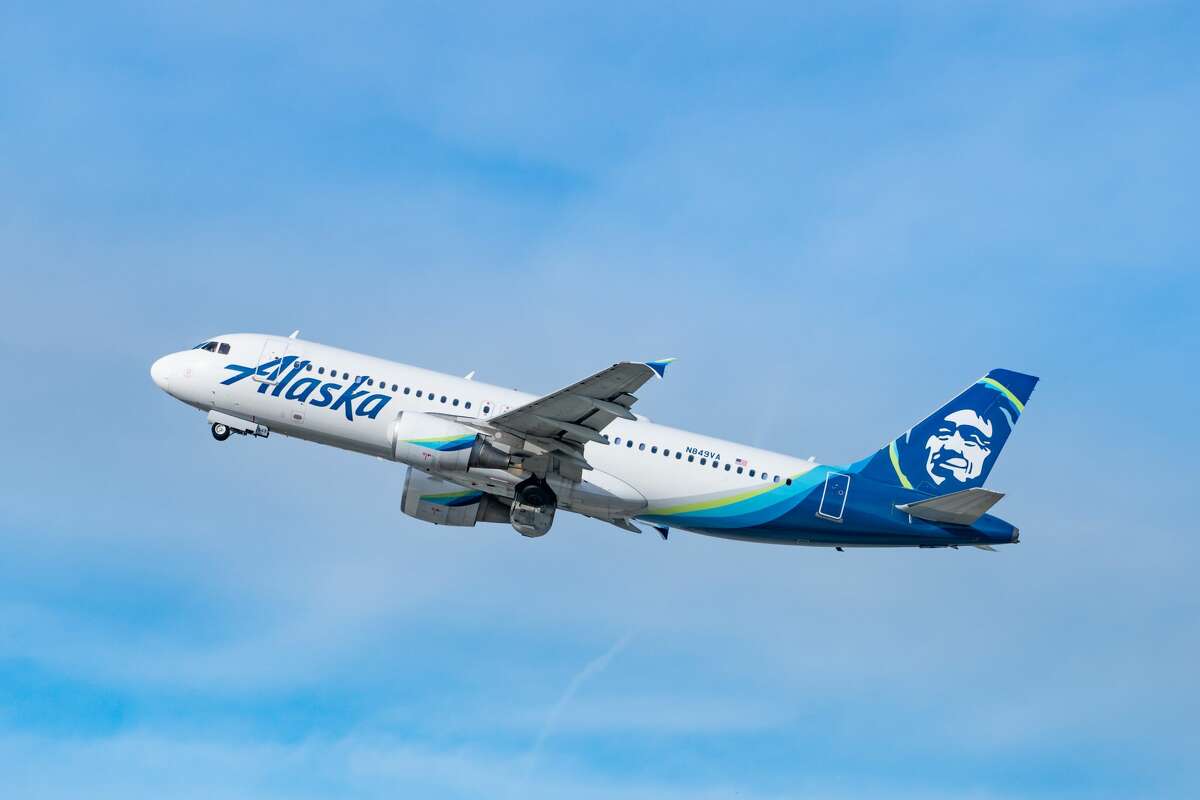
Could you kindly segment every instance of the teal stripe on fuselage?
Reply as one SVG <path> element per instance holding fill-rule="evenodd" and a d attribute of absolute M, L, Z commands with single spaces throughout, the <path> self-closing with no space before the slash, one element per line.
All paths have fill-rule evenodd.
<path fill-rule="evenodd" d="M 749 528 L 766 524 L 788 513 L 806 499 L 813 490 L 820 487 L 829 473 L 843 471 L 834 467 L 820 466 L 792 480 L 792 485 L 780 484 L 767 492 L 722 506 L 698 511 L 670 514 L 644 514 L 637 517 L 642 520 L 671 527 L 725 529 Z"/>

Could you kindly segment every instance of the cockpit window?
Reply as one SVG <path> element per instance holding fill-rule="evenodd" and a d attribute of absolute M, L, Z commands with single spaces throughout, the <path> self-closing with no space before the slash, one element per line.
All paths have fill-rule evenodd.
<path fill-rule="evenodd" d="M 221 354 L 228 354 L 230 351 L 230 346 L 226 343 L 221 343 L 214 341 L 209 341 L 197 345 L 192 348 L 194 350 L 204 350 L 210 352 L 218 352 Z"/>
<path fill-rule="evenodd" d="M 219 354 L 228 354 L 230 351 L 230 345 L 227 343 L 220 343 L 218 350 Z"/>

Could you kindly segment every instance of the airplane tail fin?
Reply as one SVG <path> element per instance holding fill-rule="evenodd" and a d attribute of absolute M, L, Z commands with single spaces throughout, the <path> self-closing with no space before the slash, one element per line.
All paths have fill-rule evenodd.
<path fill-rule="evenodd" d="M 1038 377 L 1003 369 L 993 369 L 931 415 L 885 445 L 878 451 L 854 465 L 855 471 L 875 480 L 934 495 L 942 495 L 982 486 L 1037 384 Z"/>

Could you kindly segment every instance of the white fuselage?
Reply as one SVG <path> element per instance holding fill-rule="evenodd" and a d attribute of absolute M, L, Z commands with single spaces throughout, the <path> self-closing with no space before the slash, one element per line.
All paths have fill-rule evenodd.
<path fill-rule="evenodd" d="M 271 432 L 396 461 L 393 424 L 401 412 L 421 412 L 481 422 L 536 399 L 535 395 L 298 339 L 238 333 L 217 339 L 228 351 L 187 350 L 163 357 L 151 369 L 155 382 L 174 397 L 204 411 L 230 415 L 266 426 Z M 575 485 L 556 484 L 560 508 L 609 519 L 634 517 L 732 491 L 756 489 L 814 469 L 814 463 L 702 434 L 656 424 L 640 417 L 635 420 L 616 419 L 603 430 L 610 443 L 587 443 L 584 453 L 591 467 Z M 515 469 L 474 469 L 457 472 L 427 471 L 453 483 L 511 497 L 512 489 L 525 475 Z M 253 368 L 281 348 L 305 366 L 282 388 L 230 370 L 230 363 Z M 362 375 L 369 381 L 359 396 L 334 407 L 338 394 Z"/>

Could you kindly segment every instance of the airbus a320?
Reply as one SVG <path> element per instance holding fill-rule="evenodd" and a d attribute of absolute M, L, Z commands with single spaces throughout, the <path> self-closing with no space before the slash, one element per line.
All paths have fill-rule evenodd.
<path fill-rule="evenodd" d="M 672 529 L 751 542 L 837 547 L 991 547 L 1019 541 L 1018 527 L 987 513 L 1003 495 L 982 487 L 1039 379 L 1003 368 L 990 371 L 929 416 L 862 459 L 843 465 L 827 465 L 654 423 L 632 410 L 645 383 L 663 378 L 671 359 L 621 362 L 552 393 L 539 396 L 332 347 L 298 338 L 245 333 L 220 336 L 158 359 L 151 367 L 152 380 L 168 394 L 204 413 L 216 441 L 284 435 L 398 462 L 408 467 L 401 499 L 402 512 L 424 521 L 452 527 L 504 522 L 526 537 L 539 537 L 551 530 L 557 511 L 578 513 L 635 532 L 643 522 L 666 539 Z"/>

